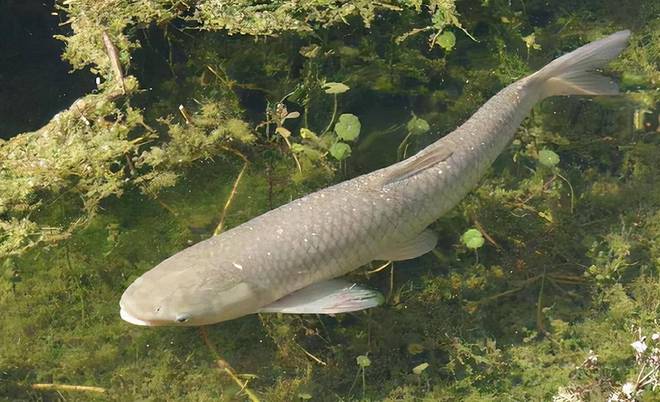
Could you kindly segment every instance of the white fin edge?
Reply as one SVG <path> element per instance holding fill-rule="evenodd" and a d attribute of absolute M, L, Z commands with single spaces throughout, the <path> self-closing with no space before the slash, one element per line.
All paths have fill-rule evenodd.
<path fill-rule="evenodd" d="M 380 292 L 362 287 L 354 283 L 336 279 L 316 283 L 296 291 L 258 310 L 258 312 L 273 313 L 302 314 L 333 314 L 357 311 L 378 306 L 383 303 L 384 297 Z"/>

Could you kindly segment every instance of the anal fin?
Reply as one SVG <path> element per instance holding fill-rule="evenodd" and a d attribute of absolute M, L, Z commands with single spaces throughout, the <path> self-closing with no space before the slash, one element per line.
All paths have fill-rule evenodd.
<path fill-rule="evenodd" d="M 258 310 L 258 312 L 299 314 L 332 314 L 356 311 L 378 306 L 383 302 L 384 298 L 380 292 L 362 287 L 354 283 L 336 279 L 313 284 L 292 293 Z"/>
<path fill-rule="evenodd" d="M 426 229 L 417 236 L 409 240 L 390 247 L 380 255 L 377 256 L 379 260 L 388 261 L 396 261 L 412 259 L 420 256 L 434 249 L 437 243 L 437 235 L 430 230 Z"/>

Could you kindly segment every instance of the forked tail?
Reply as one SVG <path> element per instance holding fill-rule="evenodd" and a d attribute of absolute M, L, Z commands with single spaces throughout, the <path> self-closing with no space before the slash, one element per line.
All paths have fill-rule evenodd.
<path fill-rule="evenodd" d="M 630 33 L 629 29 L 615 33 L 597 41 L 592 42 L 554 60 L 530 77 L 530 84 L 540 85 L 541 99 L 546 97 L 560 95 L 613 95 L 619 93 L 617 84 L 609 78 L 598 73 L 593 70 L 606 66 L 608 62 L 618 56 L 626 46 Z"/>

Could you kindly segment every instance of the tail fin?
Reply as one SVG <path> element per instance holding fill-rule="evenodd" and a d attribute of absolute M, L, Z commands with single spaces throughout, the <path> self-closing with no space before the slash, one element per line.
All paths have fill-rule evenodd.
<path fill-rule="evenodd" d="M 556 59 L 531 76 L 530 80 L 540 86 L 541 98 L 559 95 L 613 95 L 619 93 L 617 84 L 610 79 L 592 70 L 605 66 L 608 62 L 616 57 L 626 46 L 630 34 L 629 30 L 620 31 L 600 40 L 592 42 Z"/>

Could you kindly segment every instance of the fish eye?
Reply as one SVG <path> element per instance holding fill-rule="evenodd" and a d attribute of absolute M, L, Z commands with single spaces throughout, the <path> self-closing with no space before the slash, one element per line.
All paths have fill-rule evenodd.
<path fill-rule="evenodd" d="M 175 318 L 176 322 L 180 323 L 184 323 L 188 321 L 189 320 L 189 316 L 187 315 L 180 315 Z"/>

